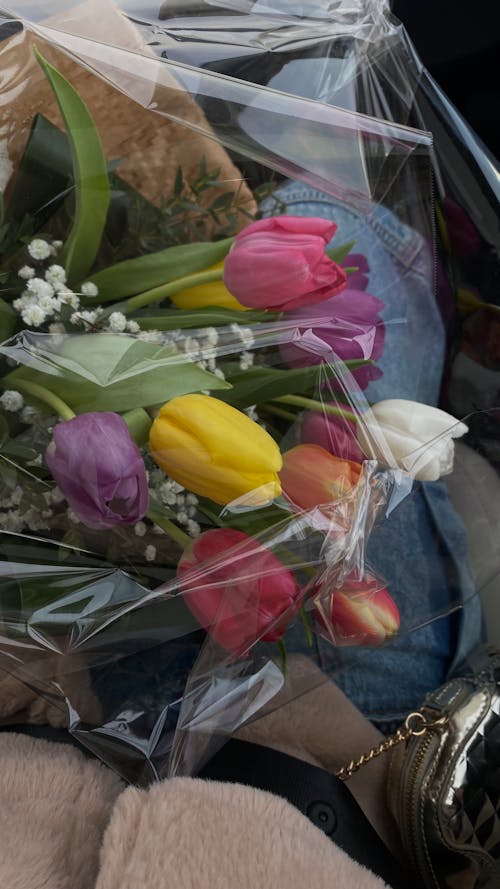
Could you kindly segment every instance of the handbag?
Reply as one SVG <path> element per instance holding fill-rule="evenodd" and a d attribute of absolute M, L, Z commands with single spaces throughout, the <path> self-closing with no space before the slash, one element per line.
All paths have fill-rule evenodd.
<path fill-rule="evenodd" d="M 413 872 L 425 889 L 500 889 L 500 652 L 487 648 L 478 652 L 458 675 L 427 697 L 421 709 L 409 714 L 402 728 L 367 754 L 343 767 L 337 774 L 343 781 L 376 756 L 394 748 L 389 771 L 388 802 L 399 829 L 403 846 Z"/>

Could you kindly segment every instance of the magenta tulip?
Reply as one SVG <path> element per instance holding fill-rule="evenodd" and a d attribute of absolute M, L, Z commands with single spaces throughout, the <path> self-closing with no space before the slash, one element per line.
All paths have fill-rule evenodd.
<path fill-rule="evenodd" d="M 384 305 L 382 301 L 366 292 L 346 289 L 343 293 L 317 306 L 297 309 L 286 318 L 297 323 L 297 330 L 293 341 L 282 343 L 281 352 L 285 363 L 292 367 L 303 367 L 338 358 L 344 360 L 378 360 L 383 352 L 385 336 L 385 326 L 379 314 Z M 364 389 L 368 386 L 369 382 L 381 378 L 382 372 L 374 364 L 366 364 L 351 371 L 359 386 Z"/>
<path fill-rule="evenodd" d="M 357 269 L 348 275 L 347 286 L 350 290 L 365 291 L 369 282 L 369 265 L 366 257 L 362 254 L 353 254 L 348 255 L 340 264 L 344 269 L 351 268 Z"/>
<path fill-rule="evenodd" d="M 338 417 L 317 411 L 311 411 L 304 414 L 301 426 L 301 443 L 306 444 L 316 444 L 336 457 L 357 463 L 362 463 L 365 459 L 365 455 L 361 450 L 356 437 L 356 423 L 345 418 Z"/>
<path fill-rule="evenodd" d="M 219 645 L 234 656 L 245 654 L 257 641 L 279 641 L 300 607 L 303 594 L 293 575 L 278 558 L 245 533 L 229 528 L 220 528 L 205 532 L 192 543 L 182 555 L 178 567 L 181 591 L 188 607 L 199 622 Z"/>
<path fill-rule="evenodd" d="M 233 247 L 224 262 L 224 283 L 233 296 L 244 306 L 257 309 L 268 309 L 272 311 L 289 311 L 299 307 L 314 304 L 339 294 L 346 285 L 347 277 L 343 269 L 326 255 L 325 249 L 337 230 L 337 224 L 324 219 L 313 217 L 277 216 L 260 220 L 249 225 L 236 236 Z"/>
<path fill-rule="evenodd" d="M 130 435 L 126 424 L 121 416 L 110 412 L 84 413 L 54 426 L 52 441 L 46 451 L 45 460 L 59 488 L 73 511 L 82 523 L 93 529 L 104 530 L 119 524 L 134 524 L 144 516 L 148 507 L 148 486 L 145 468 L 140 452 Z"/>

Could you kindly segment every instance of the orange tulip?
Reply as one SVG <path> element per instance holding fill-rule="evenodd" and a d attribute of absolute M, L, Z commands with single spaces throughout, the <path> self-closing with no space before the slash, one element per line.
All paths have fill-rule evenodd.
<path fill-rule="evenodd" d="M 303 444 L 290 450 L 283 455 L 283 467 L 279 475 L 284 494 L 296 505 L 304 509 L 309 509 L 334 502 L 346 496 L 358 482 L 362 466 L 356 462 L 336 457 L 317 445 Z"/>

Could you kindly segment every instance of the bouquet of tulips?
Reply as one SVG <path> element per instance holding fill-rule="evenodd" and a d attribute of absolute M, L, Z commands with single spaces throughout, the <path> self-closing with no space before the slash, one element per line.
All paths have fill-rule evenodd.
<path fill-rule="evenodd" d="M 288 652 L 315 657 L 315 637 L 339 645 L 379 645 L 413 625 L 402 591 L 390 590 L 365 557 L 371 529 L 410 492 L 413 480 L 434 481 L 452 470 L 454 441 L 467 427 L 436 408 L 399 398 L 372 403 L 369 386 L 381 377 L 380 360 L 387 346 L 383 304 L 363 253 L 339 238 L 336 223 L 323 217 L 289 215 L 278 199 L 273 171 L 263 163 L 244 201 L 203 157 L 196 179 L 188 181 L 180 165 L 167 192 L 147 197 L 122 177 L 123 158 L 108 157 L 92 111 L 66 73 L 68 57 L 56 53 L 50 27 L 22 35 L 37 85 L 43 80 L 51 101 L 38 108 L 6 188 L 1 240 L 0 359 L 0 667 L 46 702 L 43 719 L 68 726 L 74 735 L 134 781 L 196 767 L 215 738 L 231 733 L 285 690 L 288 697 L 303 691 L 308 676 L 287 687 Z M 95 42 L 72 38 L 73 60 L 102 51 Z M 0 685 L 0 714 L 11 719 L 13 714 Z M 60 127 L 44 115 L 51 103 L 59 110 Z"/>

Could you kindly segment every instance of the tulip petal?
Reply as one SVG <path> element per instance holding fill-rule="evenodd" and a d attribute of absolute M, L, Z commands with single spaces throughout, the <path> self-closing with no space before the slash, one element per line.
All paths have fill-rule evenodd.
<path fill-rule="evenodd" d="M 145 515 L 148 503 L 148 489 L 145 468 L 139 450 L 131 438 L 123 418 L 111 412 L 81 414 L 71 420 L 57 424 L 53 433 L 53 440 L 46 452 L 46 462 L 53 476 L 73 511 L 82 522 L 92 528 L 105 529 L 121 523 L 135 523 Z M 115 508 L 110 505 L 115 500 Z"/>
<path fill-rule="evenodd" d="M 226 504 L 245 495 L 251 495 L 248 504 L 262 505 L 280 495 L 281 489 L 278 473 L 282 465 L 282 458 L 278 445 L 264 429 L 240 411 L 217 399 L 201 395 L 188 395 L 174 399 L 163 406 L 150 431 L 150 448 L 154 460 L 167 474 L 194 493 L 207 497 L 220 504 Z"/>
<path fill-rule="evenodd" d="M 300 606 L 302 593 L 290 571 L 272 554 L 245 533 L 231 529 L 221 528 L 206 532 L 190 545 L 181 558 L 178 568 L 181 590 L 187 605 L 196 618 L 218 644 L 234 656 L 243 656 L 258 640 L 275 641 L 281 637 Z"/>
<path fill-rule="evenodd" d="M 346 285 L 347 277 L 343 269 L 326 255 L 325 246 L 336 231 L 336 225 L 318 218 L 282 216 L 261 220 L 251 224 L 236 236 L 234 244 L 224 263 L 224 281 L 228 289 L 240 303 L 248 307 L 288 311 L 299 306 L 316 303 L 340 292 Z"/>
<path fill-rule="evenodd" d="M 345 585 L 342 589 L 334 590 L 325 597 L 320 590 L 318 599 L 315 604 L 314 612 L 320 626 L 336 644 L 371 646 L 379 645 L 398 632 L 400 624 L 399 610 L 394 600 L 386 588 L 381 586 L 374 576 L 367 574 L 363 580 L 357 580 L 351 576 L 346 579 Z"/>
<path fill-rule="evenodd" d="M 385 462 L 393 457 L 395 462 L 417 480 L 424 481 L 435 481 L 452 470 L 454 451 L 452 439 L 460 437 L 467 432 L 467 426 L 445 412 L 431 406 L 401 399 L 393 399 L 380 402 L 373 406 L 370 415 L 358 424 L 358 441 L 366 454 Z"/>
<path fill-rule="evenodd" d="M 362 467 L 354 462 L 336 457 L 319 446 L 304 444 L 290 450 L 283 455 L 283 468 L 279 474 L 284 494 L 297 506 L 303 509 L 311 509 L 333 503 L 349 495 L 358 482 Z"/>
<path fill-rule="evenodd" d="M 297 332 L 303 335 L 295 337 L 293 341 L 282 345 L 281 352 L 286 363 L 293 367 L 309 366 L 329 359 L 333 361 L 338 358 L 343 360 L 368 359 L 372 361 L 378 360 L 383 352 L 385 338 L 385 327 L 379 314 L 383 306 L 382 301 L 368 293 L 347 288 L 333 298 L 318 304 L 297 309 L 288 315 L 287 320 L 297 321 Z M 353 375 L 360 386 L 364 389 L 370 381 L 381 376 L 381 371 L 373 365 L 367 365 L 352 371 Z M 331 355 L 317 348 L 311 348 L 307 332 L 326 345 L 331 351 Z"/>

